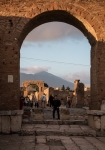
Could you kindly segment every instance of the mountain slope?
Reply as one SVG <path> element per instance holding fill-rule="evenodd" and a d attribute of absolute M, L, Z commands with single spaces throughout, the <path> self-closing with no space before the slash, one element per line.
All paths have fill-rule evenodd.
<path fill-rule="evenodd" d="M 42 80 L 50 86 L 48 87 L 62 87 L 62 85 L 65 85 L 65 87 L 69 86 L 72 90 L 74 86 L 74 84 L 65 80 L 50 73 L 43 71 L 35 74 L 30 74 L 20 73 L 20 85 L 22 85 L 22 82 L 25 80 Z"/>

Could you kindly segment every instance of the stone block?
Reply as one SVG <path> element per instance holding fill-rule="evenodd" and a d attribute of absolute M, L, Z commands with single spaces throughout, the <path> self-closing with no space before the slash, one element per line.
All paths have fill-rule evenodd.
<path fill-rule="evenodd" d="M 11 115 L 11 111 L 0 111 L 0 116 L 7 116 Z"/>
<path fill-rule="evenodd" d="M 104 111 L 105 111 L 105 103 L 101 104 L 101 110 Z"/>
<path fill-rule="evenodd" d="M 101 128 L 101 121 L 100 116 L 94 116 L 94 120 L 95 128 L 96 130 L 100 130 Z"/>
<path fill-rule="evenodd" d="M 22 116 L 11 116 L 11 132 L 19 132 L 21 130 L 22 120 Z"/>
<path fill-rule="evenodd" d="M 105 111 L 99 110 L 86 110 L 87 114 L 90 115 L 96 115 L 94 116 L 99 115 L 105 115 Z"/>
<path fill-rule="evenodd" d="M 36 143 L 39 144 L 46 144 L 46 136 L 36 136 Z"/>
<path fill-rule="evenodd" d="M 101 116 L 101 130 L 105 130 L 105 115 L 103 116 Z"/>
<path fill-rule="evenodd" d="M 0 117 L 0 134 L 1 132 L 1 115 Z"/>
<path fill-rule="evenodd" d="M 60 119 L 63 120 L 70 120 L 70 110 L 66 108 L 61 108 L 60 111 Z"/>
<path fill-rule="evenodd" d="M 1 123 L 2 121 L 1 125 L 1 129 L 2 133 L 10 133 L 10 116 L 1 116 Z"/>
<path fill-rule="evenodd" d="M 95 129 L 95 126 L 94 119 L 93 115 L 88 115 L 88 125 L 94 129 Z"/>
<path fill-rule="evenodd" d="M 39 108 L 37 108 L 33 110 L 34 114 L 34 120 L 43 120 L 44 118 L 44 114 L 43 109 Z"/>
<path fill-rule="evenodd" d="M 13 110 L 12 112 L 11 110 L 11 115 L 22 115 L 23 114 L 23 110 Z"/>

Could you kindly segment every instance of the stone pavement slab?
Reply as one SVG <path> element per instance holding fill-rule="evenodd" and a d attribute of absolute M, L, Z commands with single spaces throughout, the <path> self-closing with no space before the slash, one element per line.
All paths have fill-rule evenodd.
<path fill-rule="evenodd" d="M 34 135 L 36 134 L 38 136 L 45 135 L 49 136 L 47 135 L 56 135 L 63 136 L 61 135 L 68 136 L 77 136 L 75 135 L 80 136 L 82 135 L 87 136 L 96 136 L 96 131 L 92 129 L 92 128 L 88 126 L 74 125 L 53 125 L 39 124 L 35 125 L 31 124 L 33 125 L 28 124 L 30 125 L 23 124 L 22 127 L 20 134 L 23 135 Z"/>
<path fill-rule="evenodd" d="M 35 128 L 47 128 L 47 124 L 35 124 Z"/>
<path fill-rule="evenodd" d="M 35 150 L 50 150 L 48 145 L 46 145 L 42 144 L 44 145 L 40 144 L 35 146 Z"/>
<path fill-rule="evenodd" d="M 47 136 L 47 140 L 48 142 L 52 141 L 56 141 L 60 140 L 60 137 L 59 136 L 55 136 L 49 135 L 51 136 Z"/>
<path fill-rule="evenodd" d="M 105 143 L 105 137 L 97 137 L 97 139 L 104 143 Z"/>
<path fill-rule="evenodd" d="M 36 143 L 39 144 L 46 144 L 46 136 L 36 136 Z"/>
<path fill-rule="evenodd" d="M 48 124 L 47 129 L 55 129 L 59 130 L 60 126 L 61 125 L 49 125 Z"/>
<path fill-rule="evenodd" d="M 85 139 L 95 146 L 96 148 L 97 146 L 97 149 L 101 150 L 105 150 L 105 143 L 103 143 L 103 142 L 98 140 L 97 138 L 91 137 L 85 137 Z"/>
<path fill-rule="evenodd" d="M 105 150 L 105 137 L 95 137 L 77 136 L 58 136 L 60 135 L 54 136 L 53 135 L 45 136 L 47 135 L 43 136 L 20 136 L 16 134 L 12 134 L 14 135 L 0 135 L 0 150 Z"/>
<path fill-rule="evenodd" d="M 66 150 L 64 146 L 50 146 L 50 150 Z"/>

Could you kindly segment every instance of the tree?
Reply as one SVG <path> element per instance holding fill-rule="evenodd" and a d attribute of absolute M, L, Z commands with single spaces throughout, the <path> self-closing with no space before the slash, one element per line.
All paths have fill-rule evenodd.
<path fill-rule="evenodd" d="M 70 87 L 68 86 L 67 85 L 66 90 L 70 91 Z"/>
<path fill-rule="evenodd" d="M 64 91 L 65 90 L 65 86 L 63 85 L 61 89 L 62 90 Z"/>
<path fill-rule="evenodd" d="M 49 87 L 47 83 L 44 83 L 44 87 Z"/>

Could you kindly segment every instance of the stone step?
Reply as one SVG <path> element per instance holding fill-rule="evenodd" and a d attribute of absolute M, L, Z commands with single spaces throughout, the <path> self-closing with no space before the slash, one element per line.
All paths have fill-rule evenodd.
<path fill-rule="evenodd" d="M 87 125 L 88 124 L 87 119 L 83 120 L 31 120 L 33 121 L 25 120 L 25 119 L 21 122 L 24 124 L 45 124 L 58 125 Z"/>
<path fill-rule="evenodd" d="M 35 124 L 24 124 L 22 127 L 22 128 L 19 134 L 22 136 L 27 136 L 31 135 L 40 136 L 45 135 L 47 136 L 51 135 L 56 136 L 87 136 L 96 137 L 96 131 L 89 127 L 90 126 L 82 125 L 83 126 L 77 125 L 53 125 L 39 124 L 33 125 Z"/>

